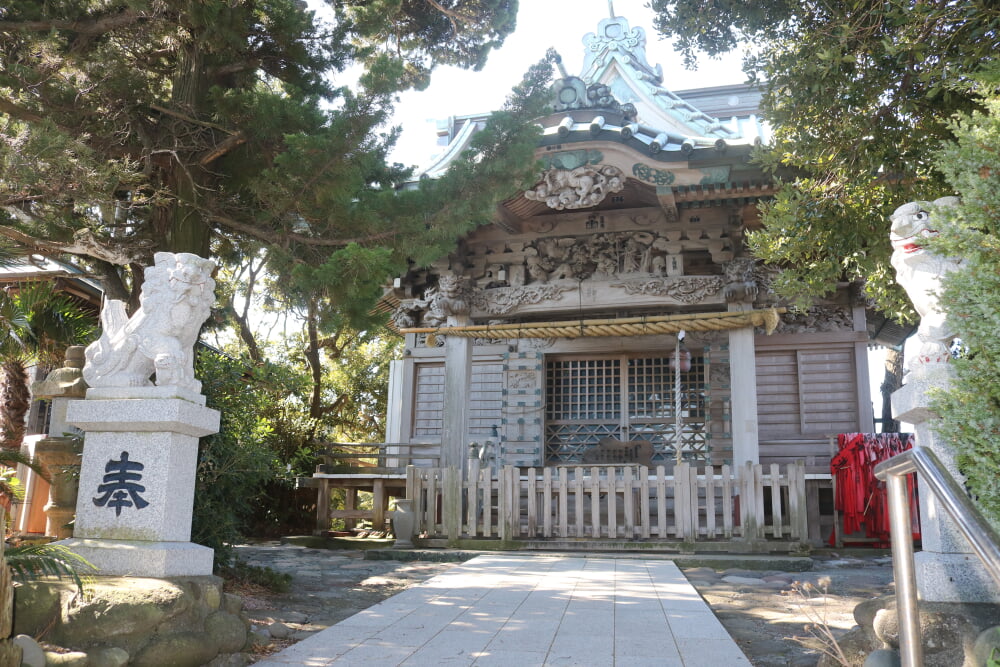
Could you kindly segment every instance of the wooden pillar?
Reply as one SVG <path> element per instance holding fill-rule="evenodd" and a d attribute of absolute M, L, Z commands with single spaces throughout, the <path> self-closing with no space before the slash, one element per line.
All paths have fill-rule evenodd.
<path fill-rule="evenodd" d="M 390 364 L 388 395 L 388 403 L 386 423 L 386 443 L 399 443 L 403 442 L 402 426 L 403 422 L 403 409 L 405 397 L 403 389 L 404 360 L 392 360 Z"/>
<path fill-rule="evenodd" d="M 855 364 L 856 372 L 858 411 L 858 432 L 875 432 L 874 414 L 869 377 L 867 328 L 865 306 L 860 304 L 854 306 L 852 311 L 853 319 L 853 331 L 865 334 L 863 338 L 855 342 Z"/>
<path fill-rule="evenodd" d="M 442 439 L 441 448 L 441 468 L 453 467 L 461 471 L 465 469 L 468 445 L 467 415 L 471 389 L 472 353 L 472 339 L 458 336 L 447 336 L 445 342 L 445 372 Z"/>
<path fill-rule="evenodd" d="M 357 493 L 357 488 L 345 488 L 345 494 L 344 509 L 347 511 L 352 511 L 356 509 Z M 355 528 L 357 523 L 357 519 L 348 517 L 344 519 L 345 529 L 347 530 L 351 530 Z"/>
<path fill-rule="evenodd" d="M 740 466 L 746 462 L 759 463 L 758 415 L 754 331 L 752 327 L 729 330 L 729 344 L 733 453 L 733 466 Z M 729 304 L 730 311 L 748 310 L 753 308 L 751 304 Z"/>
<path fill-rule="evenodd" d="M 316 513 L 317 517 L 314 535 L 320 535 L 325 536 L 331 527 L 330 508 L 330 480 L 325 478 L 317 479 L 318 484 Z"/>
<path fill-rule="evenodd" d="M 388 507 L 388 497 L 386 493 L 383 479 L 373 479 L 373 530 L 380 531 L 384 530 L 385 524 L 385 513 Z"/>

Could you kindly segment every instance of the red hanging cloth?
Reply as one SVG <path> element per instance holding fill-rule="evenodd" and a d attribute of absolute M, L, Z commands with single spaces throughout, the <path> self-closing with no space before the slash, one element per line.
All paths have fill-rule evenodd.
<path fill-rule="evenodd" d="M 890 543 L 890 525 L 886 485 L 875 477 L 874 470 L 878 464 L 913 447 L 913 434 L 888 433 L 866 434 L 860 433 L 838 434 L 838 452 L 831 460 L 831 474 L 835 481 L 835 508 L 842 514 L 844 535 L 849 535 L 864 530 L 866 537 L 874 539 L 877 546 L 888 547 Z M 915 478 L 911 476 L 907 485 L 910 505 L 913 539 L 919 539 L 920 535 Z M 830 536 L 830 544 L 835 545 L 835 534 Z"/>

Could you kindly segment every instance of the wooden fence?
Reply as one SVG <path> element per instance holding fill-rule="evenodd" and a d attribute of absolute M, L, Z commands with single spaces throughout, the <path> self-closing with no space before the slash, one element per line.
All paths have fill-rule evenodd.
<path fill-rule="evenodd" d="M 688 543 L 720 540 L 805 542 L 807 535 L 804 468 L 802 464 L 728 466 L 699 468 L 687 463 L 677 464 L 668 477 L 664 466 L 616 465 L 561 466 L 538 468 L 502 467 L 494 479 L 473 460 L 464 479 L 458 468 L 407 468 L 407 497 L 414 500 L 418 534 L 452 540 L 479 537 L 513 541 L 561 538 L 670 541 Z"/>

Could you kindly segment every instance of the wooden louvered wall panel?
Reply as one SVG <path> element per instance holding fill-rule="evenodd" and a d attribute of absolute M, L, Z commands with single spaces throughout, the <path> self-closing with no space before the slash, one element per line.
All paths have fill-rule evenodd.
<path fill-rule="evenodd" d="M 805 460 L 808 472 L 828 472 L 830 449 L 828 436 L 836 433 L 858 431 L 859 425 L 855 348 L 852 342 L 843 342 L 813 346 L 799 345 L 792 348 L 764 348 L 757 351 L 758 430 L 761 463 L 783 463 Z"/>
<path fill-rule="evenodd" d="M 502 362 L 473 362 L 470 392 L 468 404 L 470 434 L 489 437 L 493 432 L 493 427 L 501 424 L 502 411 L 503 371 Z M 445 366 L 439 363 L 417 363 L 415 370 L 414 412 L 413 437 L 440 436 L 443 426 Z"/>

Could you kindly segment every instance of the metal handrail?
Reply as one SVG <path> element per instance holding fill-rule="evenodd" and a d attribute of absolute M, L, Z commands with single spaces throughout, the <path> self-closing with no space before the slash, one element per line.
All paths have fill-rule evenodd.
<path fill-rule="evenodd" d="M 916 472 L 921 480 L 921 489 L 933 492 L 972 547 L 996 583 L 1000 586 L 1000 536 L 972 504 L 963 488 L 955 481 L 935 454 L 929 449 L 919 447 L 907 451 L 877 465 L 874 472 L 877 478 L 887 482 L 894 575 L 896 582 L 901 662 L 904 667 L 920 667 L 923 663 L 923 649 L 920 631 L 911 523 L 905 475 Z"/>

